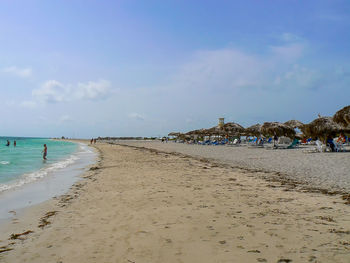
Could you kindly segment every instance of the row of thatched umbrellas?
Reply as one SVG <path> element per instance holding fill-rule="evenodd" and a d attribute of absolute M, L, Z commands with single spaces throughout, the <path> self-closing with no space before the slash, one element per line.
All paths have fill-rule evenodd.
<path fill-rule="evenodd" d="M 263 135 L 266 136 L 284 136 L 294 138 L 296 135 L 295 128 L 301 129 L 303 137 L 320 137 L 323 141 L 329 136 L 333 137 L 342 134 L 350 134 L 350 105 L 340 110 L 332 117 L 320 117 L 308 124 L 304 124 L 297 120 L 291 120 L 284 123 L 276 122 L 266 122 L 262 125 L 258 124 L 253 125 L 247 128 L 245 128 L 238 124 L 233 122 L 227 123 L 221 127 L 217 126 L 207 129 L 194 130 L 184 134 L 180 133 L 169 133 L 168 136 L 190 136 L 188 137 L 197 136 L 259 136 Z"/>

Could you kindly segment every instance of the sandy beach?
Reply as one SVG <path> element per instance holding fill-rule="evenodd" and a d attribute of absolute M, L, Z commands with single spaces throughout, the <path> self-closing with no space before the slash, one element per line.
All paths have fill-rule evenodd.
<path fill-rule="evenodd" d="M 321 190 L 325 192 L 339 192 L 350 193 L 350 147 L 347 146 L 346 152 L 329 152 L 325 153 L 313 152 L 315 145 L 303 146 L 293 149 L 282 149 L 272 150 L 269 148 L 251 147 L 244 145 L 238 147 L 232 146 L 205 146 L 171 142 L 167 143 L 162 143 L 159 141 L 124 141 L 111 141 L 111 143 L 123 144 L 131 146 L 149 148 L 170 153 L 178 153 L 195 157 L 208 159 L 212 161 L 228 165 L 234 168 L 240 168 L 252 171 L 263 171 L 268 173 L 266 179 L 282 180 L 286 183 L 289 182 L 307 189 Z"/>
<path fill-rule="evenodd" d="M 275 180 L 266 180 L 270 175 L 264 171 L 234 168 L 226 162 L 221 162 L 208 158 L 172 150 L 165 151 L 145 144 L 134 147 L 99 143 L 95 146 L 99 153 L 99 159 L 72 189 L 65 195 L 28 209 L 13 219 L 11 223 L 1 229 L 0 262 L 63 262 L 127 262 L 280 262 L 350 262 L 350 206 L 345 204 L 340 195 L 330 195 L 294 188 Z M 297 174 L 302 173 L 296 168 Z"/>

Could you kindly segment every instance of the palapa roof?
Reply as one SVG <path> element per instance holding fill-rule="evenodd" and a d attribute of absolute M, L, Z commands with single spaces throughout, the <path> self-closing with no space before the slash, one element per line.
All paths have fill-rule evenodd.
<path fill-rule="evenodd" d="M 345 130 L 342 126 L 335 122 L 333 120 L 331 117 L 321 117 L 314 120 L 310 123 L 305 125 L 302 129 L 303 133 L 308 136 L 315 137 L 320 137 L 335 136 L 341 133 Z"/>
<path fill-rule="evenodd" d="M 233 122 L 229 122 L 229 123 L 224 124 L 223 129 L 225 133 L 230 134 L 239 134 L 243 133 L 245 129 L 243 129 L 245 128 L 237 123 Z"/>
<path fill-rule="evenodd" d="M 333 117 L 333 121 L 344 126 L 345 127 L 350 127 L 350 105 L 349 105 L 336 112 L 334 116 Z"/>
<path fill-rule="evenodd" d="M 170 136 L 178 136 L 182 134 L 179 132 L 171 132 L 167 135 Z"/>
<path fill-rule="evenodd" d="M 303 127 L 304 124 L 300 121 L 296 120 L 290 120 L 284 123 L 284 124 L 293 128 L 299 128 Z"/>
<path fill-rule="evenodd" d="M 217 135 L 226 135 L 225 131 L 217 126 L 214 126 L 214 127 L 207 129 L 206 129 L 203 131 L 204 135 L 210 135 L 208 136 Z"/>
<path fill-rule="evenodd" d="M 285 124 L 277 122 L 265 122 L 261 127 L 261 133 L 266 136 L 274 136 L 272 135 L 291 137 L 289 138 L 294 138 L 295 134 L 295 129 Z"/>
<path fill-rule="evenodd" d="M 249 135 L 258 136 L 261 134 L 261 124 L 258 123 L 258 124 L 253 125 L 245 129 L 245 135 Z"/>
<path fill-rule="evenodd" d="M 203 135 L 203 131 L 206 129 L 196 129 L 198 130 L 193 130 L 186 133 L 184 134 L 187 135 L 192 135 L 190 136 L 195 135 Z"/>
<path fill-rule="evenodd" d="M 207 135 L 211 136 L 216 135 L 236 135 L 240 134 L 244 132 L 244 127 L 238 124 L 238 123 L 231 122 L 223 125 L 223 126 L 221 129 L 219 126 L 215 126 L 208 129 L 206 129 L 203 131 L 203 135 Z"/>

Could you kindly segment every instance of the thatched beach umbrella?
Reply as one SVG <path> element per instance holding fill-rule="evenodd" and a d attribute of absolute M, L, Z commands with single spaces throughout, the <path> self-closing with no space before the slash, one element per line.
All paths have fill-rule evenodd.
<path fill-rule="evenodd" d="M 300 130 L 301 126 L 302 128 L 304 124 L 301 122 L 297 120 L 290 120 L 284 123 L 284 124 L 291 127 L 295 129 L 295 128 L 299 128 Z"/>
<path fill-rule="evenodd" d="M 246 136 L 251 136 L 249 135 L 255 136 L 257 137 L 261 135 L 261 126 L 260 124 L 256 124 L 251 126 L 247 128 L 246 128 L 244 132 Z"/>
<path fill-rule="evenodd" d="M 202 135 L 204 130 L 205 129 L 196 129 L 198 130 L 193 130 L 186 133 L 184 134 L 187 135 L 193 136 L 196 135 Z"/>
<path fill-rule="evenodd" d="M 226 133 L 228 135 L 239 135 L 243 133 L 245 128 L 237 123 L 231 122 L 228 123 L 224 124 L 223 129 L 224 133 Z"/>
<path fill-rule="evenodd" d="M 219 136 L 226 135 L 225 131 L 217 126 L 214 126 L 214 127 L 207 129 L 206 129 L 202 132 L 206 135 L 211 136 Z"/>
<path fill-rule="evenodd" d="M 345 127 L 350 127 L 350 105 L 349 105 L 336 112 L 334 116 L 333 117 L 333 121 L 344 126 Z"/>
<path fill-rule="evenodd" d="M 344 132 L 345 128 L 333 121 L 334 120 L 330 117 L 321 117 L 314 120 L 310 123 L 303 126 L 302 129 L 303 133 L 308 136 L 313 137 L 320 137 L 325 142 L 328 136 L 334 137 L 339 134 L 343 132 Z"/>
<path fill-rule="evenodd" d="M 261 127 L 261 133 L 266 136 L 271 136 L 276 135 L 280 137 L 281 136 L 285 136 L 290 138 L 294 138 L 295 134 L 296 134 L 294 129 L 293 128 L 282 123 L 276 122 L 265 122 Z"/>

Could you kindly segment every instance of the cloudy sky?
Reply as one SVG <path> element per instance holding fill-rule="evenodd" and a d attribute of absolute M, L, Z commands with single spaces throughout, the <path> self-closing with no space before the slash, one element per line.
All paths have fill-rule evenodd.
<path fill-rule="evenodd" d="M 5 0 L 0 5 L 0 88 L 2 101 L 0 105 L 0 135 L 29 136 L 63 136 L 88 138 L 95 136 L 153 136 L 164 135 L 171 131 L 182 131 L 215 126 L 218 117 L 225 117 L 225 121 L 235 121 L 245 126 L 266 121 L 285 121 L 295 118 L 307 123 L 320 115 L 332 115 L 339 109 L 350 103 L 350 0 L 271 1 L 253 0 L 230 1 L 222 0 L 209 1 L 205 0 L 132 0 L 118 1 L 96 0 L 28 1 Z"/>

